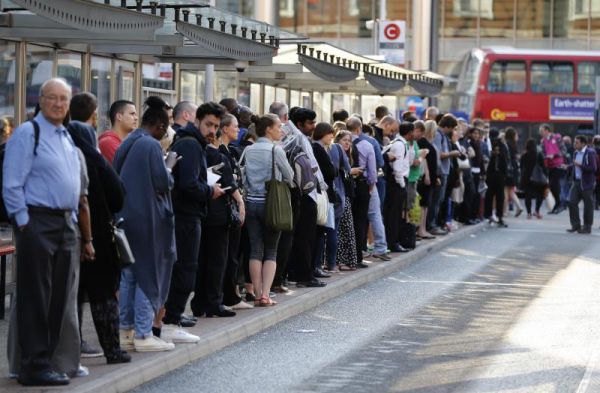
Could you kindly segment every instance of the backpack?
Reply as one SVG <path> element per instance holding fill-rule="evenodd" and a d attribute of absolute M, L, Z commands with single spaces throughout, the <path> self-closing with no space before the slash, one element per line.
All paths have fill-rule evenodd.
<path fill-rule="evenodd" d="M 3 186 L 2 188 L 3 180 L 3 172 L 1 168 L 3 168 L 3 163 L 5 154 L 6 144 L 2 144 L 4 145 L 0 145 L 0 222 L 9 222 L 10 220 L 6 208 L 3 196 Z M 34 146 L 33 153 L 35 157 L 37 154 L 37 148 L 39 144 L 40 133 L 40 129 L 39 124 L 34 120 L 30 120 L 34 128 Z"/>
<path fill-rule="evenodd" d="M 287 160 L 294 171 L 294 182 L 298 187 L 302 194 L 302 195 L 306 195 L 312 192 L 317 187 L 317 181 L 308 155 L 302 150 L 301 146 L 295 144 L 286 151 Z"/>

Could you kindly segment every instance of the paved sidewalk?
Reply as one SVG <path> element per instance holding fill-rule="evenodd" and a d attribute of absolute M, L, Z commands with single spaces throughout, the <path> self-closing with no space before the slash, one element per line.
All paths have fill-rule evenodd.
<path fill-rule="evenodd" d="M 461 228 L 449 235 L 426 241 L 421 241 L 416 250 L 406 254 L 394 254 L 391 262 L 372 262 L 369 268 L 350 272 L 341 272 L 326 280 L 329 284 L 323 288 L 306 288 L 298 289 L 292 285 L 288 294 L 278 294 L 276 298 L 279 304 L 273 307 L 238 311 L 237 316 L 232 318 L 200 318 L 196 326 L 186 330 L 201 337 L 199 344 L 178 344 L 173 352 L 141 353 L 132 352 L 132 363 L 117 365 L 106 365 L 104 357 L 93 359 L 82 359 L 82 364 L 90 369 L 89 377 L 71 379 L 71 384 L 64 389 L 56 388 L 22 388 L 16 381 L 8 379 L 8 367 L 6 357 L 6 341 L 8 326 L 8 320 L 0 321 L 0 392 L 58 392 L 62 391 L 94 393 L 103 392 L 124 392 L 178 368 L 189 362 L 201 358 L 255 334 L 279 322 L 308 310 L 335 297 L 387 275 L 421 259 L 427 254 L 437 251 L 463 238 L 484 230 L 485 226 L 481 224 Z M 91 320 L 90 310 L 86 310 L 84 322 L 84 339 L 97 346 L 96 336 Z"/>

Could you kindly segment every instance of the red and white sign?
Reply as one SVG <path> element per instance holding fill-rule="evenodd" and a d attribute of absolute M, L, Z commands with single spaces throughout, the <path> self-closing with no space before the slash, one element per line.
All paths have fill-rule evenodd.
<path fill-rule="evenodd" d="M 378 36 L 379 40 L 379 54 L 385 56 L 386 62 L 397 65 L 403 65 L 405 62 L 405 41 L 406 21 L 379 21 L 379 32 Z"/>

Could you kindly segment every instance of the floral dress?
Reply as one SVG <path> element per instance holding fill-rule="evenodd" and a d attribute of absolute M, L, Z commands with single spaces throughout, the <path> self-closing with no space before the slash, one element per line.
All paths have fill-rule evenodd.
<path fill-rule="evenodd" d="M 356 241 L 353 223 L 352 208 L 350 199 L 346 197 L 345 205 L 339 228 L 338 239 L 338 246 L 336 258 L 336 265 L 345 265 L 351 268 L 356 268 L 357 264 L 356 251 Z"/>

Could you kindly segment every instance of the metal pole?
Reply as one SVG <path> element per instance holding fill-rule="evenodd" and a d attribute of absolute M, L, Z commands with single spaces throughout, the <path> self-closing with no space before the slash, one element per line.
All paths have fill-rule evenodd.
<path fill-rule="evenodd" d="M 600 76 L 597 76 L 596 79 L 595 103 L 594 129 L 594 134 L 599 134 L 600 128 Z"/>
<path fill-rule="evenodd" d="M 206 64 L 205 69 L 205 85 L 204 98 L 204 102 L 209 102 L 214 100 L 214 95 L 215 75 L 214 64 Z M 209 5 L 214 8 L 215 5 L 215 0 L 209 0 Z"/>

